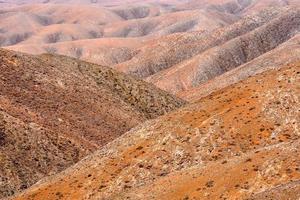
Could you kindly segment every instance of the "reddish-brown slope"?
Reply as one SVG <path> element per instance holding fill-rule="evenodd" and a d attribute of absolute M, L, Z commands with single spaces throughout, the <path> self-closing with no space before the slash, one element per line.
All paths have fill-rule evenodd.
<path fill-rule="evenodd" d="M 79 141 L 65 136 L 62 134 L 43 127 L 36 123 L 32 122 L 24 121 L 7 113 L 3 108 L 4 101 L 9 102 L 9 100 L 5 99 L 1 94 L 0 107 L 0 177 L 1 182 L 0 187 L 0 198 L 14 194 L 27 188 L 35 183 L 47 175 L 54 174 L 63 170 L 67 167 L 73 165 L 90 152 L 93 147 L 89 147 L 89 145 L 83 141 Z M 19 107 L 19 111 L 22 115 L 26 110 Z M 30 113 L 32 118 L 36 117 L 34 113 Z"/>
<path fill-rule="evenodd" d="M 296 189 L 284 189 L 284 187 L 295 188 L 293 182 L 300 181 L 299 130 L 299 98 L 300 64 L 295 64 L 276 70 L 268 71 L 250 78 L 202 99 L 191 105 L 172 113 L 141 125 L 107 145 L 99 151 L 58 175 L 45 179 L 19 195 L 12 198 L 17 200 L 26 199 L 42 200 L 51 199 L 220 199 L 236 199 L 259 198 L 260 193 L 271 194 L 275 191 L 280 191 L 283 197 L 290 193 L 290 197 L 296 200 L 299 196 Z"/>
<path fill-rule="evenodd" d="M 157 117 L 184 104 L 184 102 L 142 81 L 131 78 L 108 68 L 61 56 L 44 55 L 40 56 L 33 56 L 0 49 L 0 110 L 1 114 L 0 127 L 1 140 L 0 151 L 0 174 L 1 178 L 0 191 L 1 198 L 26 188 L 45 176 L 56 173 L 75 163 L 84 156 L 124 133 L 145 120 Z"/>
<path fill-rule="evenodd" d="M 189 169 L 182 172 L 175 173 L 152 184 L 129 192 L 121 195 L 116 195 L 114 199 L 123 199 L 127 197 L 130 199 L 152 199 L 167 200 L 172 199 L 176 200 L 187 199 L 206 199 L 210 200 L 221 199 L 260 199 L 297 200 L 300 198 L 299 189 L 299 170 L 297 170 L 299 165 L 299 158 L 294 159 L 299 153 L 300 143 L 298 139 L 296 142 L 277 145 L 247 153 L 238 158 L 234 158 L 223 161 L 208 164 L 205 168 Z M 285 186 L 285 190 L 280 189 Z"/>

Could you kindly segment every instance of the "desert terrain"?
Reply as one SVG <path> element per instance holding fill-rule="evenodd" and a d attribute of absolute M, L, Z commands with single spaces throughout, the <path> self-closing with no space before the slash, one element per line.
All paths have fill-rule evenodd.
<path fill-rule="evenodd" d="M 263 200 L 299 200 L 300 196 L 300 37 L 300 0 L 74 0 L 1 0 L 0 6 L 0 199 L 11 200 L 174 200 Z"/>
<path fill-rule="evenodd" d="M 299 90 L 299 71 L 300 67 L 297 63 L 257 75 L 212 94 L 184 108 L 138 126 L 62 173 L 44 180 L 13 199 L 143 199 L 255 199 L 262 195 L 271 195 L 272 190 L 281 190 L 282 186 L 287 189 L 280 192 L 293 200 L 299 198 L 300 159 L 299 154 Z"/>

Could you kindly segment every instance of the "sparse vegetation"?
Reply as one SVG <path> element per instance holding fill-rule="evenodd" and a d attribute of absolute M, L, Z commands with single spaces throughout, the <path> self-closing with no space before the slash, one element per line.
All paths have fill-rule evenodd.
<path fill-rule="evenodd" d="M 0 46 L 17 51 L 0 49 L 0 198 L 8 198 L 12 200 L 67 200 L 71 199 L 100 200 L 165 200 L 174 199 L 178 200 L 245 199 L 249 200 L 300 199 L 300 156 L 299 114 L 300 24 L 300 2 L 292 0 L 146 0 L 127 0 L 125 5 L 122 0 L 49 0 L 35 4 L 21 0 L 5 1 L 0 3 Z M 39 55 L 29 55 L 18 51 L 26 52 Z"/>

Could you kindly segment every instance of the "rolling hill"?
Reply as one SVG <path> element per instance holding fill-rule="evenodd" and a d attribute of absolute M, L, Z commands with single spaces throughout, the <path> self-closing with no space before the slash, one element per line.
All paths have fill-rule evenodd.
<path fill-rule="evenodd" d="M 1 94 L 0 101 L 0 174 L 1 178 L 0 197 L 4 197 L 26 188 L 45 176 L 56 173 L 74 164 L 87 155 L 144 121 L 166 113 L 183 105 L 185 102 L 166 93 L 149 84 L 125 75 L 108 68 L 62 56 L 49 55 L 33 56 L 0 49 L 0 68 L 2 72 L 0 76 L 0 90 Z"/>
<path fill-rule="evenodd" d="M 192 102 L 200 98 L 208 95 L 215 91 L 219 90 L 235 83 L 242 80 L 270 69 L 275 69 L 287 64 L 290 63 L 296 62 L 300 60 L 299 43 L 299 33 L 297 35 L 273 50 L 251 61 L 225 73 L 210 80 L 194 88 L 178 93 L 178 95 L 187 100 Z"/>
<path fill-rule="evenodd" d="M 248 16 L 240 20 L 233 24 L 220 29 L 216 29 L 215 31 L 207 33 L 199 32 L 184 33 L 174 34 L 160 38 L 158 38 L 146 44 L 139 49 L 139 54 L 127 61 L 114 66 L 120 71 L 142 78 L 148 77 L 156 73 L 180 63 L 206 51 L 213 47 L 223 44 L 228 41 L 252 31 L 268 22 L 287 10 L 284 8 L 280 8 L 278 9 L 267 9 L 260 13 Z"/>
<path fill-rule="evenodd" d="M 200 41 L 204 40 L 203 32 L 207 35 L 216 34 L 217 30 L 221 31 L 235 22 L 240 23 L 236 28 L 243 25 L 239 19 L 244 16 L 251 15 L 256 17 L 249 21 L 249 28 L 245 23 L 243 32 L 236 31 L 231 37 L 235 37 L 260 26 L 274 15 L 265 13 L 264 9 L 277 10 L 285 6 L 298 6 L 299 2 L 292 0 L 261 0 L 255 1 L 249 0 L 235 1 L 237 0 L 215 1 L 155 0 L 143 1 L 139 0 L 117 1 L 91 1 L 87 0 L 71 1 L 64 0 L 58 1 L 15 1 L 3 0 L 1 4 L 10 4 L 11 6 L 0 8 L 0 17 L 4 20 L 0 21 L 0 46 L 10 49 L 35 54 L 50 52 L 70 56 L 103 65 L 109 65 L 122 63 L 122 71 L 130 71 L 134 70 L 136 62 L 129 53 L 139 51 L 146 41 L 153 42 L 175 41 L 179 39 L 178 43 L 170 46 L 171 50 L 166 49 L 162 51 L 169 51 L 171 57 L 178 60 L 177 62 L 158 54 L 158 68 L 164 69 L 181 61 L 199 53 L 199 46 L 191 43 L 188 39 Z M 119 47 L 101 46 L 102 41 L 106 41 L 116 40 L 116 38 L 134 38 L 135 42 L 140 44 L 133 47 L 125 42 Z M 81 49 L 82 54 L 74 53 L 74 48 L 83 43 L 93 44 L 96 39 L 101 41 L 96 45 L 91 45 L 86 49 Z M 140 60 L 142 71 L 148 68 L 152 69 L 154 64 L 142 62 L 151 62 Z M 213 44 L 208 44 L 207 49 L 231 39 L 229 35 Z M 179 33 L 185 33 L 192 32 L 186 39 L 182 39 Z M 189 43 L 191 49 L 196 49 L 190 53 L 184 49 Z M 176 56 L 172 51 L 173 47 L 178 45 L 183 44 L 183 48 L 175 48 Z M 136 60 L 145 59 L 142 54 L 135 58 Z M 123 58 L 115 62 L 116 54 Z M 151 44 L 146 44 L 145 48 L 151 48 Z M 262 12 L 258 17 L 256 13 Z M 171 35 L 166 38 L 159 37 Z M 94 55 L 101 57 L 96 59 Z M 131 66 L 132 70 L 126 69 Z M 187 41 L 187 44 L 180 42 Z M 178 50 L 183 49 L 183 53 Z M 106 60 L 102 61 L 104 56 Z"/>
<path fill-rule="evenodd" d="M 175 11 L 171 9 L 174 4 L 164 4 L 143 2 L 131 5 L 104 6 L 100 2 L 99 7 L 88 3 L 82 4 L 74 3 L 53 3 L 49 2 L 44 4 L 23 4 L 6 8 L 0 8 L 0 15 L 1 19 L 0 26 L 0 46 L 10 49 L 33 54 L 48 53 L 54 53 L 70 56 L 103 65 L 117 64 L 129 60 L 133 56 L 128 56 L 147 41 L 162 36 L 180 32 L 195 31 L 206 32 L 235 22 L 239 17 L 232 15 L 215 11 L 197 10 L 189 10 Z M 113 40 L 118 41 L 127 41 L 123 38 L 128 38 L 131 44 L 124 42 L 118 46 L 112 45 L 102 45 L 102 43 L 109 43 Z M 77 44 L 80 44 L 80 53 L 74 53 L 74 48 L 79 48 Z M 120 56 L 127 59 L 119 59 L 119 62 L 115 62 L 115 58 Z M 83 44 L 90 44 L 88 48 L 83 48 Z"/>
<path fill-rule="evenodd" d="M 300 176 L 299 165 L 299 115 L 298 111 L 299 99 L 299 63 L 284 66 L 276 70 L 270 70 L 254 76 L 200 99 L 194 103 L 179 110 L 145 123 L 133 129 L 60 174 L 44 179 L 24 192 L 12 198 L 16 200 L 61 199 L 218 199 L 258 199 L 262 196 L 270 199 L 279 192 L 282 198 L 287 197 L 295 200 L 299 198 L 299 180 Z"/>
<path fill-rule="evenodd" d="M 255 59 L 274 49 L 294 36 L 300 31 L 300 10 L 296 9 L 297 10 L 290 10 L 265 24 L 245 34 L 232 39 L 222 44 L 209 49 L 177 65 L 155 74 L 147 78 L 148 81 L 167 91 L 169 91 L 175 94 L 179 92 L 199 85 L 209 80 Z"/>
<path fill-rule="evenodd" d="M 256 200 L 260 199 L 299 200 L 300 182 L 299 132 L 300 62 L 300 1 L 296 0 L 94 0 L 0 0 L 0 189 L 0 198 L 12 200 L 141 200 L 160 200 L 223 199 Z"/>

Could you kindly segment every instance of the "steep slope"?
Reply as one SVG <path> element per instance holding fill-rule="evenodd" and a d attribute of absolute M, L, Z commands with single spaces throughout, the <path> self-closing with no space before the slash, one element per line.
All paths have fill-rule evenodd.
<path fill-rule="evenodd" d="M 157 117 L 184 104 L 184 102 L 142 81 L 131 78 L 108 68 L 66 57 L 49 55 L 33 56 L 0 49 L 0 134 L 0 174 L 1 178 L 0 187 L 0 197 L 4 197 L 26 188 L 45 176 L 56 173 L 75 163 L 84 156 L 114 139 L 145 120 Z"/>
<path fill-rule="evenodd" d="M 259 198 L 261 194 L 271 195 L 277 192 L 296 200 L 299 196 L 297 185 L 300 179 L 300 164 L 299 149 L 300 145 L 299 128 L 299 98 L 300 64 L 296 63 L 277 70 L 268 71 L 245 80 L 200 100 L 194 104 L 146 123 L 130 131 L 72 167 L 55 176 L 45 179 L 24 192 L 12 198 L 16 200 L 61 199 L 218 199 L 236 199 Z"/>
<path fill-rule="evenodd" d="M 54 174 L 63 170 L 67 167 L 73 165 L 90 152 L 92 148 L 87 144 L 76 141 L 59 133 L 54 132 L 39 125 L 33 122 L 30 122 L 14 117 L 3 111 L 3 101 L 9 101 L 1 96 L 0 117 L 0 174 L 1 178 L 0 191 L 0 198 L 14 194 L 18 191 L 24 190 L 46 175 Z"/>
<path fill-rule="evenodd" d="M 210 33 L 195 32 L 179 34 L 175 34 L 153 40 L 140 49 L 140 53 L 128 61 L 120 64 L 116 65 L 116 69 L 135 76 L 144 78 L 154 74 L 162 70 L 169 68 L 203 52 L 213 47 L 224 44 L 226 42 L 249 32 L 263 25 L 287 10 L 283 8 L 281 9 L 267 9 L 260 13 L 246 17 L 233 24 L 220 29 L 218 29 Z"/>
<path fill-rule="evenodd" d="M 300 9 L 293 9 L 274 19 L 268 23 L 248 33 L 233 39 L 223 44 L 210 49 L 188 60 L 170 68 L 155 74 L 146 80 L 165 90 L 175 94 L 179 92 L 196 86 L 235 68 L 253 60 L 254 59 L 274 49 L 298 33 L 300 29 Z"/>
<path fill-rule="evenodd" d="M 290 63 L 300 60 L 300 36 L 298 33 L 296 36 L 281 45 L 277 48 L 247 63 L 240 66 L 210 80 L 194 88 L 191 88 L 185 91 L 179 92 L 177 95 L 191 102 L 196 101 L 202 97 L 206 96 L 210 94 L 215 91 L 219 90 L 256 74 L 261 73 L 267 70 L 277 68 Z"/>

